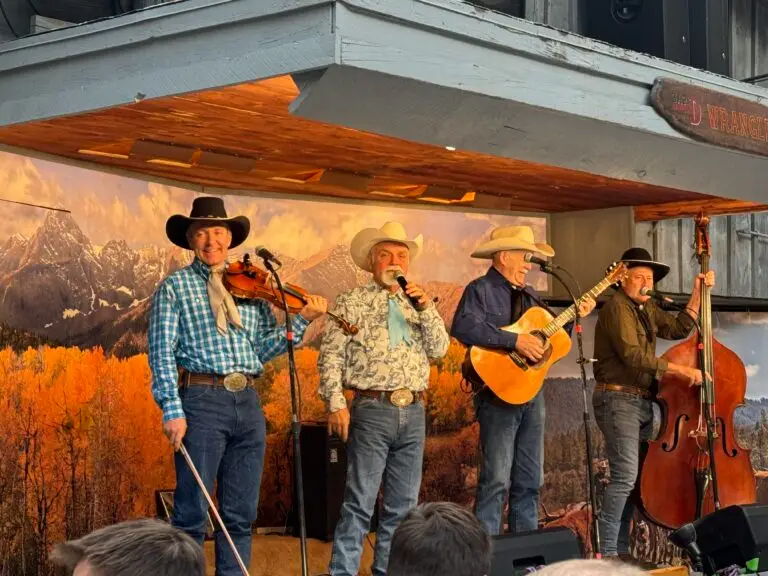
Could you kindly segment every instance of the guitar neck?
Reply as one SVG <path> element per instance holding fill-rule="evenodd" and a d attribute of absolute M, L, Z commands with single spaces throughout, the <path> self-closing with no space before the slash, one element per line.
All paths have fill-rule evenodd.
<path fill-rule="evenodd" d="M 572 304 L 543 328 L 542 332 L 549 338 L 564 326 L 576 318 L 576 306 Z M 594 300 L 611 285 L 612 281 L 607 277 L 577 299 L 580 301 L 586 297 L 590 297 Z"/>

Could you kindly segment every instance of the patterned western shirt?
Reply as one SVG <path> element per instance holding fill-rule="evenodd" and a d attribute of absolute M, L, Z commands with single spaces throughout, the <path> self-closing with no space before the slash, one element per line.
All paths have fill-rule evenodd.
<path fill-rule="evenodd" d="M 244 329 L 237 328 L 230 324 L 226 335 L 219 334 L 210 305 L 207 288 L 209 267 L 197 258 L 192 264 L 169 275 L 158 287 L 154 295 L 149 323 L 149 362 L 152 373 L 152 394 L 163 412 L 163 421 L 184 417 L 178 390 L 178 366 L 194 373 L 211 373 L 223 375 L 236 371 L 255 376 L 263 372 L 263 363 L 285 352 L 287 348 L 285 328 L 278 323 L 267 302 L 259 299 L 251 300 L 235 299 Z M 309 322 L 298 314 L 291 317 L 295 343 L 299 344 Z"/>
<path fill-rule="evenodd" d="M 416 392 L 426 389 L 430 371 L 429 358 L 440 358 L 448 351 L 449 339 L 444 322 L 433 305 L 420 312 L 416 311 L 401 290 L 394 294 L 372 282 L 365 286 L 355 288 L 338 296 L 332 311 L 359 327 L 359 331 L 355 336 L 345 334 L 337 323 L 329 322 L 322 340 L 318 362 L 320 374 L 319 394 L 332 413 L 347 406 L 342 392 L 343 388 L 386 390 L 406 388 Z M 410 329 L 411 345 L 401 341 L 393 350 L 389 350 L 388 316 L 389 298 L 394 298 L 400 306 Z"/>

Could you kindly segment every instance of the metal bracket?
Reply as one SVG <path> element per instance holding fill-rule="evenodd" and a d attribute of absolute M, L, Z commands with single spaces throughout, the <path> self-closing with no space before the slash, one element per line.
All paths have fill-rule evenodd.
<path fill-rule="evenodd" d="M 737 230 L 736 232 L 738 235 L 752 237 L 763 238 L 768 239 L 768 234 L 760 232 L 753 230 Z"/>

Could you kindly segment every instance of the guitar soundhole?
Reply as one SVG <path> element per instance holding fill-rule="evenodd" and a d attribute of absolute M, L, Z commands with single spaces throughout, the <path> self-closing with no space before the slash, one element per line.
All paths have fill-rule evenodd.
<path fill-rule="evenodd" d="M 549 342 L 543 333 L 539 331 L 534 331 L 529 334 L 536 336 L 541 342 L 545 349 L 544 355 L 542 357 L 538 362 L 534 362 L 516 351 L 509 353 L 509 355 L 518 367 L 525 371 L 529 368 L 536 368 L 546 363 L 549 359 L 552 353 L 552 348 Z"/>

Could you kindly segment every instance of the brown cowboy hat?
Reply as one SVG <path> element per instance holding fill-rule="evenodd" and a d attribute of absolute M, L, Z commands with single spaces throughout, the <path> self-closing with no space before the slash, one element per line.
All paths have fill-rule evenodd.
<path fill-rule="evenodd" d="M 171 216 L 166 223 L 166 233 L 170 241 L 181 248 L 191 249 L 187 237 L 187 231 L 192 224 L 201 222 L 211 225 L 224 225 L 231 231 L 232 239 L 229 248 L 237 247 L 247 239 L 250 228 L 250 221 L 244 216 L 228 217 L 222 199 L 217 197 L 199 197 L 194 199 L 192 209 L 189 216 L 178 214 Z"/>

